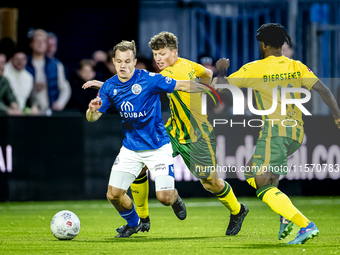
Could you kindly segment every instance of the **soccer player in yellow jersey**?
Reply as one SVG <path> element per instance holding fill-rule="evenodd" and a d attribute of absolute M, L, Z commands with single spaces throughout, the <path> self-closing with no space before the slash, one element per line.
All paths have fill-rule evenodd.
<path fill-rule="evenodd" d="M 174 153 L 174 157 L 180 154 L 189 169 L 195 177 L 199 178 L 204 188 L 216 195 L 223 205 L 230 210 L 231 215 L 226 235 L 235 235 L 240 231 L 243 221 L 249 210 L 246 206 L 238 202 L 230 185 L 219 177 L 217 173 L 212 170 L 216 167 L 216 140 L 213 128 L 209 122 L 206 115 L 201 115 L 201 93 L 176 93 L 169 94 L 171 115 L 165 126 L 169 135 Z M 173 34 L 169 32 L 162 32 L 152 37 L 149 45 L 153 52 L 154 59 L 161 70 L 162 75 L 178 80 L 195 80 L 198 76 L 202 82 L 209 83 L 213 75 L 212 71 L 196 63 L 183 58 L 178 57 L 178 44 L 177 37 Z M 141 174 L 131 186 L 132 194 L 137 207 L 137 212 L 142 219 L 149 216 L 147 205 L 148 193 L 148 183 L 146 175 Z"/>
<path fill-rule="evenodd" d="M 204 188 L 213 193 L 230 212 L 230 219 L 226 235 L 236 235 L 241 229 L 243 221 L 249 210 L 246 205 L 239 203 L 230 185 L 225 181 L 218 177 L 218 173 L 214 170 L 216 167 L 216 140 L 212 125 L 209 122 L 206 115 L 201 115 L 201 93 L 180 93 L 174 92 L 169 95 L 170 101 L 171 116 L 165 126 L 171 141 L 174 157 L 180 154 L 189 169 L 194 176 L 199 178 Z M 173 34 L 169 32 L 161 32 L 153 37 L 149 43 L 149 45 L 153 52 L 153 56 L 158 66 L 161 70 L 162 75 L 178 80 L 194 80 L 198 78 L 205 83 L 209 83 L 213 75 L 212 71 L 196 63 L 183 58 L 178 57 L 178 52 L 177 48 L 178 44 L 177 37 Z M 150 227 L 150 223 L 148 205 L 148 191 L 149 193 L 148 179 L 146 173 L 146 166 L 141 173 L 131 185 L 132 196 L 136 205 L 136 210 L 138 215 L 143 223 L 143 227 L 142 231 L 149 231 Z M 89 81 L 87 87 L 92 87 L 101 88 L 102 82 L 97 81 Z M 182 201 L 176 201 L 172 208 L 175 212 L 178 210 L 177 205 L 183 203 Z M 121 232 L 124 226 L 117 228 L 117 232 Z M 179 217 L 181 220 L 185 219 L 186 215 Z"/>
<path fill-rule="evenodd" d="M 300 229 L 296 238 L 287 244 L 301 244 L 318 235 L 319 231 L 315 224 L 307 219 L 292 203 L 288 197 L 278 189 L 279 177 L 287 174 L 287 157 L 293 153 L 300 147 L 304 134 L 301 110 L 295 105 L 287 104 L 286 109 L 286 115 L 281 115 L 281 97 L 286 88 L 299 88 L 303 86 L 309 90 L 313 89 L 320 94 L 322 99 L 330 109 L 337 126 L 340 127 L 340 112 L 335 98 L 326 86 L 301 62 L 289 59 L 282 55 L 281 48 L 284 42 L 291 43 L 290 38 L 283 26 L 279 24 L 269 23 L 261 26 L 257 31 L 257 38 L 263 59 L 246 64 L 236 72 L 227 77 L 227 81 L 232 85 L 242 88 L 252 88 L 255 95 L 258 110 L 269 110 L 273 103 L 273 88 L 277 88 L 277 96 L 278 100 L 277 109 L 272 113 L 261 117 L 265 125 L 261 129 L 254 154 L 248 164 L 252 172 L 245 173 L 246 181 L 257 190 L 256 194 L 261 200 L 269 205 L 272 210 L 280 215 L 280 223 L 279 239 L 285 239 L 290 233 L 294 222 Z M 219 73 L 225 74 L 230 62 L 226 59 L 220 59 L 216 64 Z M 301 99 L 301 93 L 291 92 L 285 96 L 291 99 Z"/>

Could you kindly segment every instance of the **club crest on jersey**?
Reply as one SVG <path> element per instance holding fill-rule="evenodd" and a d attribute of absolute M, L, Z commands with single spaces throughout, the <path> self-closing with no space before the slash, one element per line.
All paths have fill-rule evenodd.
<path fill-rule="evenodd" d="M 131 89 L 133 94 L 137 95 L 141 93 L 142 89 L 142 88 L 139 84 L 135 84 L 131 87 L 133 88 Z"/>
<path fill-rule="evenodd" d="M 168 77 L 166 77 L 165 80 L 167 84 L 170 84 L 172 82 L 172 78 Z"/>

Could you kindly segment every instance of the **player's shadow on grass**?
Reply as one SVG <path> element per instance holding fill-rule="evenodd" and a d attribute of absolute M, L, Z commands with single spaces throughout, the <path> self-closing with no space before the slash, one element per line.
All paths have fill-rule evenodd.
<path fill-rule="evenodd" d="M 194 240 L 213 239 L 220 238 L 220 236 L 197 237 L 167 237 L 169 238 L 158 237 L 158 238 L 146 236 L 132 236 L 134 237 L 126 238 L 106 238 L 102 240 L 75 240 L 73 241 L 82 242 L 95 242 L 99 243 L 114 242 L 161 242 L 168 241 L 187 240 Z"/>

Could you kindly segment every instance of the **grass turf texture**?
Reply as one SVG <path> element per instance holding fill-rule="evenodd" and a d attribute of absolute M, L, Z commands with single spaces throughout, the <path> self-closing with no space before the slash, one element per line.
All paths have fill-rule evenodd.
<path fill-rule="evenodd" d="M 150 209 L 151 229 L 149 233 L 139 233 L 125 239 L 115 239 L 116 228 L 126 223 L 106 200 L 85 201 L 18 202 L 0 203 L 0 254 L 134 254 L 138 253 L 153 254 L 340 254 L 340 197 L 293 197 L 292 201 L 302 212 L 317 225 L 320 231 L 319 236 L 303 245 L 289 246 L 285 244 L 296 236 L 299 227 L 295 226 L 293 232 L 286 240 L 279 241 L 277 237 L 279 228 L 279 216 L 272 212 L 268 206 L 256 198 L 239 198 L 240 202 L 247 204 L 250 211 L 244 222 L 242 230 L 237 236 L 227 237 L 225 233 L 229 220 L 229 213 L 216 198 L 200 199 L 183 199 L 187 206 L 188 216 L 186 220 L 182 221 L 178 220 L 170 207 L 165 207 L 155 200 L 150 200 Z M 59 241 L 52 234 L 50 230 L 50 221 L 54 214 L 62 210 L 70 210 L 76 213 L 81 221 L 81 231 L 75 239 L 68 241 Z"/>

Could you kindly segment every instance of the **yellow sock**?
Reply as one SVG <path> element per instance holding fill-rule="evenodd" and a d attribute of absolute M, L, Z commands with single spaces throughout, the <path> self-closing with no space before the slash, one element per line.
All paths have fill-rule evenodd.
<path fill-rule="evenodd" d="M 235 215 L 239 213 L 241 208 L 241 206 L 236 197 L 230 185 L 226 182 L 225 183 L 225 187 L 219 192 L 218 193 L 214 193 L 224 206 L 228 208 L 231 213 L 231 214 Z"/>
<path fill-rule="evenodd" d="M 299 212 L 295 215 L 293 217 L 291 221 L 293 222 L 301 228 L 303 227 L 307 227 L 310 222 L 304 215 Z"/>
<path fill-rule="evenodd" d="M 266 186 L 257 190 L 256 194 L 264 203 L 268 204 L 273 211 L 281 215 L 287 219 L 291 221 L 301 228 L 308 225 L 310 221 L 304 216 L 300 213 L 298 209 L 294 206 L 289 198 L 277 188 L 274 186 Z"/>
<path fill-rule="evenodd" d="M 149 216 L 148 201 L 149 190 L 148 179 L 146 173 L 142 176 L 134 181 L 131 185 L 131 191 L 136 208 L 137 213 L 140 218 L 145 218 Z"/>

